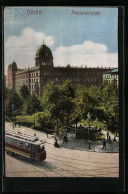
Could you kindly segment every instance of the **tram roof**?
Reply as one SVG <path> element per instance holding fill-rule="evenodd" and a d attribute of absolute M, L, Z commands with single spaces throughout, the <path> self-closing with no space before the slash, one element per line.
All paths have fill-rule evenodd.
<path fill-rule="evenodd" d="M 39 141 L 37 137 L 30 135 L 21 133 L 21 132 L 12 131 L 10 130 L 11 131 L 6 131 L 5 134 L 7 136 L 14 139 L 24 142 L 31 144 L 38 145 L 45 143 L 40 141 Z"/>

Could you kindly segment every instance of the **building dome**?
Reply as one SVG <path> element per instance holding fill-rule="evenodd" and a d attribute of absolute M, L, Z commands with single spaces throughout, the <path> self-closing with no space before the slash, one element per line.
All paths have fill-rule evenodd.
<path fill-rule="evenodd" d="M 9 64 L 8 67 L 8 69 L 12 68 L 12 64 Z"/>
<path fill-rule="evenodd" d="M 12 64 L 12 67 L 17 67 L 17 65 L 14 61 Z"/>
<path fill-rule="evenodd" d="M 40 56 L 52 56 L 52 53 L 49 47 L 48 47 L 44 44 L 40 46 L 36 53 L 36 57 L 37 55 Z"/>

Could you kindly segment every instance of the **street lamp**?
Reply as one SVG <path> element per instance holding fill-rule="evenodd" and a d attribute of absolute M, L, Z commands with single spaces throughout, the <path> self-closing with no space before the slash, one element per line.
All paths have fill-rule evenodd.
<path fill-rule="evenodd" d="M 87 118 L 88 116 L 89 127 L 90 129 L 90 123 L 91 115 L 88 111 Z"/>
<path fill-rule="evenodd" d="M 90 150 L 90 125 L 91 113 L 90 115 L 89 111 L 87 115 L 89 124 L 88 133 L 88 138 L 89 148 Z"/>

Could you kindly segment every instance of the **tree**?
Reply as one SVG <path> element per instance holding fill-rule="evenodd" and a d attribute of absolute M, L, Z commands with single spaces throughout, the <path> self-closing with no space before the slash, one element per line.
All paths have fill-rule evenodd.
<path fill-rule="evenodd" d="M 31 115 L 37 112 L 42 110 L 41 105 L 40 99 L 34 94 L 35 95 L 30 96 L 29 100 L 27 102 L 26 109 L 26 113 L 30 115 Z"/>
<path fill-rule="evenodd" d="M 75 93 L 73 88 L 72 85 L 71 81 L 67 80 L 65 82 L 59 89 L 61 96 L 64 96 L 72 99 L 73 98 L 75 97 Z"/>
<path fill-rule="evenodd" d="M 23 104 L 23 102 L 18 93 L 13 90 L 12 90 L 10 94 L 9 95 L 8 101 L 7 102 L 5 106 L 5 114 L 9 116 L 15 116 L 13 115 L 17 116 L 15 115 L 20 114 L 20 111 Z"/>
<path fill-rule="evenodd" d="M 59 132 L 59 128 L 65 128 L 69 126 L 70 119 L 71 113 L 73 109 L 73 105 L 74 91 L 70 81 L 67 80 L 61 87 L 58 87 L 56 83 L 54 81 L 47 84 L 43 93 L 41 100 L 41 104 L 44 112 L 47 111 L 49 111 L 50 118 L 51 122 L 53 122 L 55 123 L 55 127 L 57 131 L 58 134 Z M 43 116 L 43 113 L 42 114 Z"/>
<path fill-rule="evenodd" d="M 49 130 L 54 128 L 55 127 L 55 123 L 51 120 L 51 115 L 49 110 L 43 110 L 45 111 L 36 113 L 36 118 L 37 120 L 41 125 L 44 130 Z"/>
<path fill-rule="evenodd" d="M 28 98 L 30 94 L 27 86 L 25 85 L 23 85 L 20 90 L 21 95 L 23 99 L 28 99 Z"/>
<path fill-rule="evenodd" d="M 60 95 L 60 103 L 59 101 L 60 109 L 60 119 L 61 127 L 63 127 L 65 129 L 69 127 L 71 119 L 71 117 L 73 110 L 74 105 L 74 101 L 73 101 L 75 97 L 75 93 L 71 83 L 71 81 L 67 80 L 66 81 L 59 89 Z"/>
<path fill-rule="evenodd" d="M 59 104 L 60 100 L 60 94 L 57 84 L 56 85 L 55 81 L 54 81 L 50 82 L 50 83 L 46 85 L 42 95 L 41 101 L 41 105 L 43 109 L 44 113 L 45 111 L 49 111 L 50 118 L 49 118 L 51 122 L 55 122 L 56 124 L 55 123 L 57 130 L 58 134 L 59 132 L 59 124 L 60 112 L 60 108 Z"/>
<path fill-rule="evenodd" d="M 74 98 L 74 104 L 73 111 L 71 115 L 71 123 L 75 124 L 74 123 L 76 124 L 76 129 L 77 127 L 78 122 L 80 122 L 82 117 L 82 110 L 81 112 L 82 108 L 82 98 L 78 97 L 80 98 Z"/>
<path fill-rule="evenodd" d="M 106 82 L 102 84 L 101 88 L 101 92 L 102 96 L 100 104 L 100 108 L 103 112 L 103 113 L 100 118 L 105 124 L 107 128 L 108 129 L 112 131 L 113 132 L 118 132 L 119 128 L 119 93 L 118 88 L 113 85 L 115 84 L 107 83 Z M 104 114 L 104 118 L 103 116 Z"/>

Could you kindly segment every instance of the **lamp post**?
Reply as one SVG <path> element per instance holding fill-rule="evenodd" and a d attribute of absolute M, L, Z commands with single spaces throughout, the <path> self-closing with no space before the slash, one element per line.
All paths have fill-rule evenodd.
<path fill-rule="evenodd" d="M 91 115 L 88 111 L 87 118 L 88 116 L 89 129 L 90 127 L 90 123 Z"/>
<path fill-rule="evenodd" d="M 90 115 L 89 111 L 87 115 L 89 124 L 88 133 L 88 138 L 89 148 L 90 150 L 90 125 L 91 113 Z"/>

